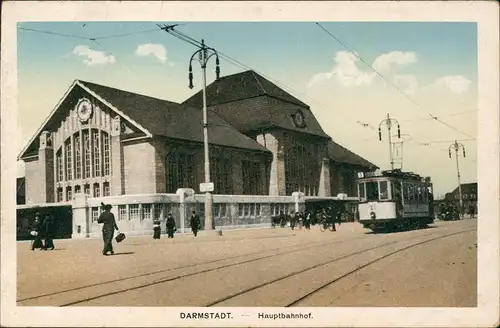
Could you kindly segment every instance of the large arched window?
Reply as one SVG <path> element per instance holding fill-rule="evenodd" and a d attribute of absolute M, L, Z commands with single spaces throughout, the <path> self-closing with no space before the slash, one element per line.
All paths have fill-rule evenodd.
<path fill-rule="evenodd" d="M 304 147 L 300 146 L 295 146 L 285 153 L 285 180 L 286 194 L 289 195 L 296 191 L 302 192 L 307 196 L 316 196 L 318 192 L 318 187 L 319 181 L 316 181 L 319 175 L 317 162 L 315 157 Z"/>
<path fill-rule="evenodd" d="M 63 144 L 56 152 L 56 174 L 55 179 L 57 183 L 64 181 L 77 181 L 83 179 L 105 177 L 111 175 L 110 164 L 111 152 L 110 145 L 110 138 L 107 132 L 97 129 L 85 129 L 75 133 L 64 140 Z M 105 196 L 109 196 L 109 182 L 105 191 L 99 184 L 99 190 L 94 189 L 94 196 L 103 194 Z M 78 185 L 74 185 L 75 193 L 82 188 Z M 72 193 L 66 193 L 66 195 L 72 195 Z M 68 200 L 71 197 L 67 196 Z"/>

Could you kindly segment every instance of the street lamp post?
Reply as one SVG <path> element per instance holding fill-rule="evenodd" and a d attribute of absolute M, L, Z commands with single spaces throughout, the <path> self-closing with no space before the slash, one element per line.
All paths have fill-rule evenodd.
<path fill-rule="evenodd" d="M 202 72 L 203 92 L 203 121 L 204 143 L 204 159 L 205 181 L 204 190 L 205 188 L 205 230 L 214 230 L 214 225 L 212 209 L 212 201 L 213 184 L 209 188 L 210 180 L 210 168 L 209 155 L 208 132 L 207 104 L 206 97 L 206 68 L 208 60 L 215 55 L 216 59 L 216 81 L 220 78 L 219 58 L 216 50 L 205 45 L 203 39 L 200 48 L 191 57 L 189 64 L 189 89 L 194 88 L 193 83 L 192 62 L 196 55 L 198 55 L 198 59 L 201 65 Z"/>
<path fill-rule="evenodd" d="M 394 168 L 394 164 L 392 148 L 391 134 L 391 130 L 393 126 L 393 124 L 397 125 L 398 133 L 398 138 L 400 138 L 401 137 L 400 132 L 400 127 L 399 123 L 395 118 L 391 118 L 389 113 L 388 112 L 386 118 L 382 120 L 379 124 L 379 140 L 382 141 L 382 137 L 381 128 L 383 123 L 387 127 L 388 133 L 388 143 L 389 147 L 390 165 L 392 171 Z"/>
<path fill-rule="evenodd" d="M 451 158 L 451 150 L 453 149 L 455 152 L 456 164 L 457 170 L 457 174 L 459 193 L 459 197 L 460 215 L 464 214 L 463 213 L 463 200 L 461 184 L 461 178 L 459 165 L 459 161 L 458 157 L 459 157 L 458 153 L 461 148 L 462 150 L 464 159 L 466 157 L 464 145 L 455 141 L 454 143 L 449 146 L 449 158 Z"/>

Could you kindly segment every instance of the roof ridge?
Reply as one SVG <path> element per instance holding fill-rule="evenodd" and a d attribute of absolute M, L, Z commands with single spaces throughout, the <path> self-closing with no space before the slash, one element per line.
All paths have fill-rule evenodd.
<path fill-rule="evenodd" d="M 255 71 L 251 70 L 250 71 L 254 77 L 260 87 L 264 93 L 265 95 L 270 96 L 268 92 L 265 89 L 260 81 L 258 77 L 259 75 Z"/>
<path fill-rule="evenodd" d="M 79 82 L 88 85 L 88 84 L 115 90 L 143 97 L 150 98 L 156 100 L 158 100 L 173 104 L 181 105 L 181 103 L 179 103 L 164 99 L 151 96 L 135 92 L 129 91 L 115 87 L 110 86 L 97 83 L 93 82 L 86 81 L 78 79 L 76 80 Z"/>

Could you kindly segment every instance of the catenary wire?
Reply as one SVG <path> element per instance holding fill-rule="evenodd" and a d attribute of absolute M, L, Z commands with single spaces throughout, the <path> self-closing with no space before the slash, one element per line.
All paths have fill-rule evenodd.
<path fill-rule="evenodd" d="M 360 60 L 364 64 L 370 68 L 388 84 L 391 86 L 411 102 L 419 108 L 421 108 L 419 104 L 413 99 L 399 88 L 393 83 L 387 79 L 371 65 L 364 60 L 361 56 L 352 50 L 346 45 L 342 41 L 320 24 L 320 23 L 316 22 L 317 25 L 346 49 Z M 454 127 L 442 120 L 438 117 L 429 113 L 428 114 L 431 119 L 440 123 L 457 132 L 470 138 L 475 139 L 475 138 L 464 132 Z"/>

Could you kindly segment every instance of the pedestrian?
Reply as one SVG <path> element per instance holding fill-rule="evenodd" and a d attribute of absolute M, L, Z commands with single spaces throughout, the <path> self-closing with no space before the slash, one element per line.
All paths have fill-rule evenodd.
<path fill-rule="evenodd" d="M 196 238 L 198 231 L 201 227 L 201 222 L 199 217 L 193 209 L 192 214 L 190 221 L 190 226 L 193 233 Z"/>
<path fill-rule="evenodd" d="M 55 247 L 53 241 L 53 219 L 51 215 L 46 215 L 42 225 L 42 231 L 44 239 L 44 244 L 43 249 L 46 250 L 51 249 L 52 251 Z"/>
<path fill-rule="evenodd" d="M 290 224 L 291 230 L 294 230 L 295 227 L 298 219 L 299 213 L 297 212 L 293 213 L 295 214 L 290 215 Z"/>
<path fill-rule="evenodd" d="M 311 222 L 311 213 L 307 211 L 306 212 L 304 215 L 304 225 L 306 229 L 306 230 L 310 230 Z"/>
<path fill-rule="evenodd" d="M 41 239 L 42 225 L 40 213 L 37 212 L 35 215 L 34 223 L 33 223 L 30 234 L 33 236 L 33 240 L 31 244 L 31 250 L 39 249 L 43 249 L 43 244 Z"/>
<path fill-rule="evenodd" d="M 168 238 L 174 238 L 174 233 L 176 230 L 176 225 L 175 220 L 171 213 L 169 213 L 167 219 L 166 226 L 167 230 Z M 196 234 L 195 235 L 196 237 Z"/>
<path fill-rule="evenodd" d="M 156 218 L 153 223 L 153 239 L 160 239 L 161 235 L 161 231 L 160 220 L 157 218 Z"/>
<path fill-rule="evenodd" d="M 98 223 L 103 223 L 102 232 L 104 247 L 102 253 L 103 255 L 107 256 L 109 251 L 113 256 L 114 252 L 112 244 L 114 234 L 114 230 L 119 230 L 115 220 L 114 214 L 110 212 L 112 207 L 109 203 L 105 205 L 103 203 L 104 212 L 100 215 L 98 219 Z"/>
<path fill-rule="evenodd" d="M 284 211 L 280 211 L 279 217 L 280 225 L 281 228 L 284 228 L 286 224 L 286 217 L 284 213 L 282 212 Z"/>

